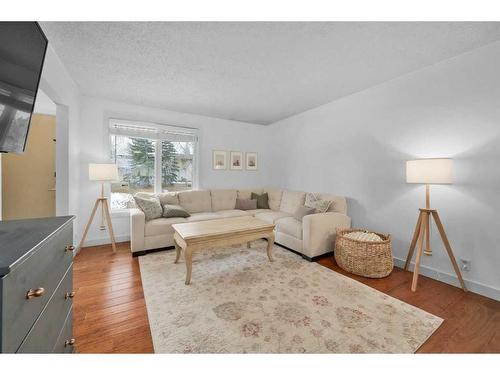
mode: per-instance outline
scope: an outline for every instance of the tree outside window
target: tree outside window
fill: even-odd
[[[173,142],[162,140],[155,140],[117,135],[111,135],[111,144],[112,160],[117,163],[121,178],[120,183],[112,184],[111,195],[111,209],[122,209],[134,207],[133,195],[142,192],[150,193],[157,192],[155,188],[155,179],[157,167],[161,170],[161,191],[178,191],[192,188],[193,176],[194,142]],[[156,147],[161,147],[159,154],[156,151]],[[156,155],[162,155],[158,159]]]

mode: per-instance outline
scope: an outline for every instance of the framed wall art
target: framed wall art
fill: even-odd
[[[257,153],[255,152],[247,152],[246,155],[246,170],[257,170],[258,168],[258,164]]]
[[[213,169],[216,170],[223,170],[227,169],[227,153],[226,151],[218,150],[213,150]]]
[[[233,170],[242,170],[243,168],[243,153],[238,151],[231,151],[230,154],[230,169]]]

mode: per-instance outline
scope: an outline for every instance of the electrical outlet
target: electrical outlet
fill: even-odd
[[[470,271],[471,265],[471,261],[467,259],[464,259],[460,258],[461,268],[464,271]]]

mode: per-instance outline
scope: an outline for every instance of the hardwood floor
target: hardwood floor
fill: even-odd
[[[128,242],[117,244],[117,254],[112,254],[111,245],[83,248],[76,257],[74,265],[74,283],[77,294],[74,300],[74,331],[78,353],[153,353],[153,348],[140,276],[138,258],[132,258]],[[441,326],[418,351],[422,353],[500,353],[500,302],[470,292],[465,293],[460,289],[423,276],[419,278],[418,290],[415,294],[410,291],[411,279],[412,274],[396,267],[389,277],[382,279],[369,279],[348,274],[342,270],[334,263],[333,257],[329,256],[318,261],[322,265],[341,273],[394,297],[446,319]]]
[[[389,277],[381,279],[369,279],[349,274],[338,267],[332,257],[320,259],[319,263],[396,298],[443,318],[444,322],[438,329],[421,347],[417,352],[422,353],[500,353],[500,302],[471,292],[464,293],[461,289],[424,276],[419,276],[418,288],[415,293],[411,292],[412,273],[406,272],[396,267]]]
[[[113,253],[110,245],[84,248],[75,256],[74,269],[74,285],[76,292],[74,300],[74,334],[76,341],[76,352],[81,353],[153,353],[153,348],[140,276],[138,260],[132,257],[130,251],[129,242],[117,244],[117,254]]]

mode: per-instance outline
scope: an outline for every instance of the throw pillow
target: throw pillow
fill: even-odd
[[[159,200],[156,196],[147,197],[136,194],[134,195],[134,199],[138,208],[144,212],[146,221],[152,220],[158,218],[162,216],[162,207]]]
[[[299,206],[295,212],[294,214],[294,218],[297,220],[302,221],[304,216],[309,215],[315,213],[315,208],[313,208],[305,206]]]
[[[314,208],[316,213],[323,213],[328,211],[333,202],[329,200],[325,200],[321,199],[319,194],[311,193],[307,193],[306,196],[305,202],[305,206],[309,207]]]
[[[255,199],[241,199],[237,198],[236,202],[236,206],[235,209],[244,210],[252,210],[257,209],[257,200]]]
[[[163,212],[162,216],[166,218],[179,217],[186,218],[190,216],[191,216],[183,207],[179,205],[166,204],[164,205],[163,206]]]
[[[257,203],[257,209],[269,209],[268,198],[268,193],[258,194],[252,192],[251,195],[251,199],[256,199]]]
[[[159,199],[162,206],[167,205],[179,205],[179,203],[178,192],[163,192],[158,194],[157,193],[158,199]]]
[[[356,232],[351,232],[344,235],[344,237],[355,240],[359,241],[368,242],[380,242],[384,240],[381,237],[375,233],[370,232],[366,232],[354,231]]]

